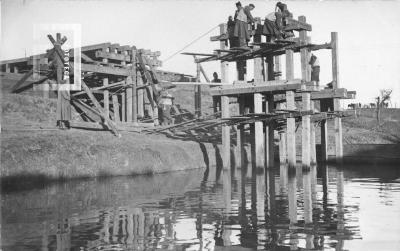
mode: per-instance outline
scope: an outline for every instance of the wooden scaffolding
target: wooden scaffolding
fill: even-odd
[[[299,36],[283,40],[276,40],[272,42],[262,42],[261,25],[260,19],[256,18],[255,28],[249,30],[252,37],[248,47],[232,48],[228,49],[225,42],[229,37],[226,24],[220,24],[220,35],[211,37],[211,41],[220,41],[220,47],[211,54],[197,53],[184,53],[196,56],[196,64],[218,60],[221,65],[221,78],[223,83],[229,83],[228,76],[229,63],[236,62],[237,80],[230,84],[212,88],[211,94],[214,98],[216,111],[220,110],[222,114],[222,120],[231,121],[222,125],[222,158],[224,168],[229,168],[231,159],[231,127],[236,130],[236,162],[239,166],[244,164],[244,156],[245,130],[250,129],[251,141],[251,155],[252,163],[258,167],[270,167],[274,165],[274,131],[279,132],[279,157],[281,163],[287,163],[291,166],[296,166],[296,123],[301,123],[301,164],[306,167],[316,163],[317,159],[316,152],[315,131],[318,126],[321,131],[321,161],[328,161],[328,131],[327,122],[334,120],[335,148],[335,160],[340,163],[343,157],[342,122],[343,113],[340,106],[340,99],[354,98],[355,92],[350,92],[341,87],[339,80],[338,55],[338,35],[335,31],[331,33],[331,42],[323,44],[313,44],[307,34],[312,28],[304,16],[300,16],[297,20],[289,19],[284,29],[288,31],[297,32]],[[332,88],[322,89],[316,86],[315,82],[311,82],[311,68],[309,64],[311,50],[330,49],[332,53]],[[301,79],[294,79],[294,53],[300,53],[301,65]],[[252,81],[247,81],[246,64],[251,58],[254,62],[254,77]],[[281,56],[286,57],[286,80],[281,79]],[[231,116],[231,103],[237,103],[239,107],[239,116]],[[315,109],[318,104],[320,108],[319,112]]]

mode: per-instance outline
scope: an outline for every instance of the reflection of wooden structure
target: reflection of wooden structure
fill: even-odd
[[[81,81],[82,90],[71,90],[71,104],[81,115],[86,122],[99,122],[118,135],[118,128],[129,126],[137,126],[143,122],[158,125],[158,103],[161,90],[174,87],[173,82],[191,82],[195,78],[182,74],[158,70],[162,62],[158,59],[161,53],[143,49],[138,49],[134,46],[122,46],[118,44],[103,43],[99,44],[81,47],[79,66],[82,72]],[[70,67],[70,84],[78,76],[73,75],[74,63],[74,49],[66,50],[60,48],[67,38],[57,34],[61,41],[53,40],[58,45],[46,53],[19,59],[1,61],[1,74],[4,79],[10,78],[19,80],[13,88],[12,92],[18,92],[30,90],[48,97],[57,89],[56,81],[59,77],[64,76],[63,68],[58,71],[54,67],[58,65],[55,60],[62,60],[62,63]],[[67,51],[69,55],[69,62],[64,62],[64,56]]]
[[[224,83],[228,82],[228,67],[230,62],[236,62],[237,81],[233,81],[233,85],[216,87],[211,91],[211,95],[220,98],[222,119],[232,122],[222,125],[222,156],[225,168],[230,167],[231,127],[232,123],[238,126],[236,143],[237,153],[243,152],[245,131],[250,128],[252,152],[252,162],[257,166],[274,166],[274,132],[278,131],[280,135],[280,163],[287,163],[293,167],[296,163],[296,122],[300,122],[302,130],[302,164],[307,167],[316,162],[315,126],[321,125],[321,132],[322,160],[328,160],[328,139],[327,120],[333,118],[335,126],[335,155],[337,160],[341,161],[343,153],[342,133],[340,99],[353,98],[355,93],[339,87],[338,54],[338,36],[334,31],[331,35],[331,42],[323,44],[312,44],[306,32],[311,30],[311,25],[306,23],[306,18],[302,16],[297,20],[290,20],[285,30],[298,31],[298,37],[270,42],[262,42],[262,37],[259,31],[260,24],[256,24],[256,28],[250,31],[253,37],[249,47],[233,48],[227,49],[224,41],[228,38],[226,24],[220,24],[220,36],[211,37],[211,41],[220,41],[220,47],[213,54],[193,53],[189,55],[197,55],[196,63],[200,63],[217,60],[221,62],[221,78]],[[333,88],[321,90],[311,80],[311,69],[308,62],[312,51],[329,48],[332,52],[332,77]],[[293,56],[296,51],[300,53],[301,63],[301,79],[294,79],[294,67]],[[246,66],[248,60],[254,60],[254,77],[252,81],[248,81]],[[285,55],[286,73],[286,80],[279,80],[281,55]],[[231,116],[230,105],[232,99],[237,101],[239,108],[239,116]],[[244,165],[243,158],[238,155],[238,165]],[[319,104],[320,109],[317,113],[315,107]]]

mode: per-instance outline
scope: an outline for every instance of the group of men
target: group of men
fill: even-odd
[[[238,47],[246,47],[251,35],[249,31],[249,26],[254,24],[255,20],[250,12],[255,8],[255,4],[250,4],[244,7],[243,8],[241,2],[236,2],[236,9],[234,17],[229,16],[227,25],[229,45],[231,48]],[[264,23],[262,27],[255,27],[262,32],[260,33],[266,36],[268,42],[278,39],[286,38],[294,36],[293,31],[285,31],[284,28],[288,23],[287,19],[293,17],[292,13],[288,10],[287,5],[280,2],[278,2],[274,11],[268,14],[265,18]]]

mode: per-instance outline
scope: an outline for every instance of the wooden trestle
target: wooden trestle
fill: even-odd
[[[86,122],[96,122],[94,123],[79,123],[79,127],[96,127],[96,123],[100,123],[106,128],[111,130],[118,136],[120,130],[124,130],[128,127],[132,128],[140,126],[144,127],[150,123],[154,125],[158,125],[158,105],[160,90],[174,87],[176,82],[191,82],[196,79],[192,76],[160,70],[161,62],[158,58],[161,53],[143,49],[138,49],[134,46],[122,46],[118,44],[107,43],[95,44],[97,45],[84,46],[80,48],[80,61],[79,66],[82,72],[81,81],[82,89],[70,91],[70,105],[74,106]],[[12,88],[12,92],[30,91],[37,95],[48,97],[58,90],[60,83],[56,80],[65,77],[65,72],[53,71],[61,63],[62,70],[66,64],[71,69],[69,75],[71,79],[78,76],[73,76],[74,62],[74,49],[62,50],[61,46],[68,39],[64,36],[61,40],[61,34],[57,33],[57,42],[49,35],[50,40],[55,43],[55,47],[45,53],[24,58],[1,61],[0,73],[2,78],[19,81]],[[67,51],[69,55],[69,62],[63,61]]]
[[[331,32],[331,42],[322,44],[313,44],[307,34],[312,28],[303,15],[297,20],[290,19],[285,30],[298,32],[298,36],[284,40],[276,40],[272,42],[262,42],[262,36],[259,32],[260,23],[256,23],[255,29],[248,31],[254,36],[248,47],[226,49],[225,42],[228,37],[226,24],[220,24],[220,35],[211,37],[211,41],[220,41],[220,48],[211,53],[184,53],[196,56],[195,60],[197,64],[217,60],[221,62],[221,78],[224,83],[229,83],[227,77],[229,63],[236,62],[237,78],[230,84],[211,88],[211,94],[221,107],[215,107],[215,111],[222,110],[221,120],[226,121],[222,126],[222,158],[224,168],[230,168],[231,152],[231,147],[236,147],[236,162],[239,166],[244,164],[243,156],[245,141],[245,130],[250,130],[251,159],[254,167],[270,167],[274,165],[274,151],[275,131],[279,136],[279,157],[281,163],[286,163],[292,167],[297,164],[296,139],[296,123],[301,123],[301,164],[307,168],[317,162],[315,131],[316,127],[320,127],[321,133],[321,161],[328,161],[328,139],[327,120],[334,120],[335,134],[335,159],[341,163],[343,154],[341,119],[344,115],[340,107],[340,99],[354,98],[355,92],[349,92],[344,88],[339,88],[338,53],[338,37],[336,32]],[[311,82],[311,68],[309,63],[311,51],[329,48],[332,52],[332,89],[321,89]],[[293,53],[300,53],[301,79],[294,79],[294,70]],[[254,72],[253,81],[247,81],[246,65],[249,59],[254,61]],[[281,56],[285,56],[286,68],[286,80],[281,80]],[[231,145],[231,127],[236,130],[236,146]],[[237,114],[231,114],[230,102],[236,105]],[[319,104],[320,110],[315,110]]]

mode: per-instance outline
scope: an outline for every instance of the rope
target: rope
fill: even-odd
[[[216,26],[211,29],[194,40],[188,44],[184,46],[184,47],[168,57],[164,60],[163,61],[164,63],[172,58],[182,51],[189,47],[190,46],[195,43],[202,38],[210,33],[215,29],[220,26],[218,25]]]

